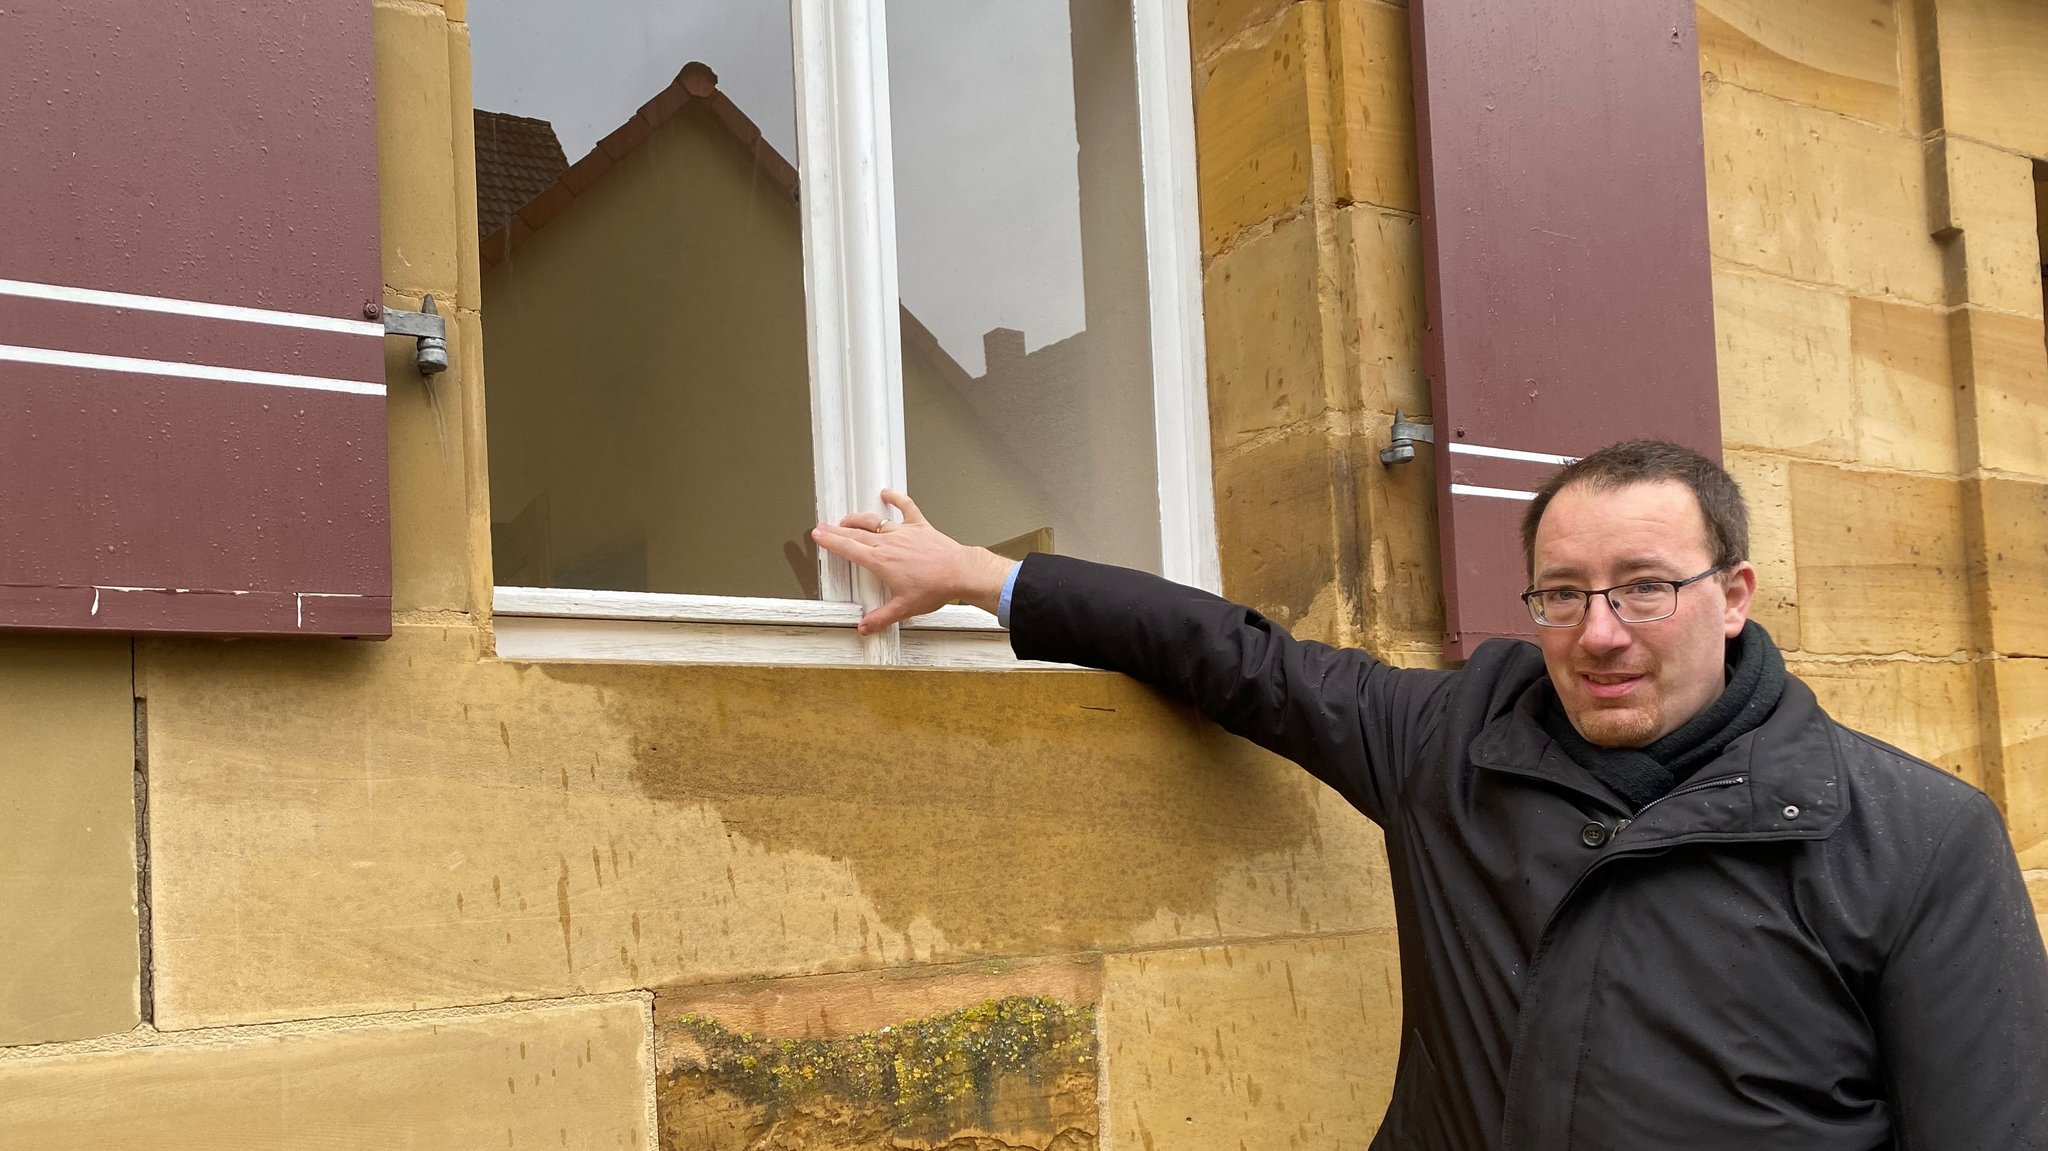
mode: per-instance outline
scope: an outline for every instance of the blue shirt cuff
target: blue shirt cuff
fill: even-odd
[[[1007,629],[1010,625],[1012,597],[1018,574],[1021,570],[1021,563],[1013,565],[1008,574],[999,597],[996,614],[999,625]]]

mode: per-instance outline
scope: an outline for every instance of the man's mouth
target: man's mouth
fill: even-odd
[[[1599,673],[1581,673],[1580,679],[1588,695],[1596,699],[1616,699],[1628,695],[1643,677],[1639,674]]]

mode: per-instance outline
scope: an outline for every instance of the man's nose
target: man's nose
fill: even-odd
[[[1607,596],[1601,594],[1589,597],[1585,618],[1580,627],[1579,645],[1590,652],[1605,653],[1627,646],[1634,639],[1629,627],[1620,620]]]

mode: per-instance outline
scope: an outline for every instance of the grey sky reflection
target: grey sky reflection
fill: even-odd
[[[1022,330],[1031,349],[1070,336],[1084,324],[1068,0],[888,0],[900,283],[904,300],[971,374],[983,370],[982,334],[995,326]],[[572,162],[625,120],[691,60],[702,60],[718,74],[720,86],[784,156],[796,159],[790,9],[781,0],[469,0],[477,107],[550,120]]]

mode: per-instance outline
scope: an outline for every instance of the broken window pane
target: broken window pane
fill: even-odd
[[[473,45],[477,178],[495,581],[497,585],[816,598],[818,565],[807,536],[815,511],[801,228],[798,210],[790,9],[783,0],[475,0],[467,9]]]
[[[908,485],[930,518],[961,539],[1010,551],[1053,550],[1159,571],[1160,547],[1145,239],[1131,11],[1128,0],[1070,0],[1025,4],[983,0],[888,0],[887,15],[899,274],[901,288]]]

